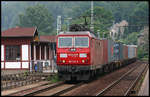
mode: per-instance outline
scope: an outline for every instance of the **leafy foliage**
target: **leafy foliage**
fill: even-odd
[[[38,4],[40,4],[44,6],[44,7],[48,9],[48,12],[50,12],[54,21],[53,20],[52,25],[54,28],[52,32],[56,32],[56,20],[58,15],[61,15],[63,19],[62,20],[62,24],[66,23],[65,22],[64,18],[68,17],[77,18],[83,13],[87,11],[91,7],[90,4],[92,2],[88,1],[84,2],[80,1],[72,1],[68,2],[62,1],[56,1],[50,2],[52,1],[47,2],[41,1],[40,2],[36,1],[32,2],[34,1],[27,2],[27,1],[18,2],[12,1],[14,2],[8,1],[10,2],[3,1],[2,4],[2,20],[1,22],[2,26],[2,30],[9,29],[7,28],[15,27],[19,20],[19,14],[24,14],[27,7],[28,8],[30,6],[34,6]],[[133,1],[108,1],[110,2],[104,1],[94,1],[94,7],[103,7],[106,11],[110,11],[112,14],[114,18],[115,23],[118,22],[122,21],[121,20],[128,20],[130,25],[139,23],[144,21],[143,20],[148,22],[148,18],[144,18],[149,14],[148,7],[148,2],[142,1],[143,2]],[[130,33],[134,32],[138,32],[136,30],[132,30],[133,28],[128,29],[131,30]],[[140,18],[138,20],[134,17],[136,16]],[[142,16],[143,18],[141,18]]]
[[[129,17],[129,25],[138,25],[136,26],[131,26],[129,30],[130,33],[135,32],[142,30],[142,29],[144,26],[149,24],[149,15],[148,6],[148,2],[142,2],[138,4]]]
[[[96,35],[98,30],[99,30],[101,35],[99,36],[102,36],[103,31],[105,34],[106,37],[108,33],[105,33],[109,31],[109,29],[111,26],[113,22],[113,17],[111,12],[106,10],[102,7],[94,7],[94,34]],[[80,18],[77,18],[72,21],[72,24],[84,24],[85,22],[85,18],[82,17],[86,17],[86,20],[88,24],[89,25],[87,25],[89,29],[90,27],[90,23],[91,23],[90,19],[90,15],[91,13],[90,9],[88,10],[80,15],[79,14]]]
[[[61,81],[61,80],[58,76],[57,74],[56,74],[52,76],[48,76],[47,79],[47,80],[53,82],[51,83],[55,83]]]
[[[17,25],[24,26],[37,26],[38,30],[42,35],[46,34],[55,35],[56,33],[56,24],[57,16],[60,15],[62,16],[62,29],[65,30],[67,29],[67,22],[65,18],[71,17],[73,21],[70,21],[70,24],[84,24],[85,18],[84,18],[80,16],[89,16],[89,17],[86,18],[87,22],[90,24],[90,15],[91,2],[89,1],[84,2],[80,1],[79,2],[75,1],[71,1],[67,2],[63,1],[52,1],[54,2],[36,1],[32,2],[32,1],[28,2],[24,1],[20,2],[16,1],[10,2],[3,1],[1,2],[2,8],[2,19],[1,17],[2,30],[3,30],[14,27]],[[110,2],[104,1],[94,1],[94,24],[98,24],[94,26],[94,34],[97,35],[96,31],[100,30],[100,36],[102,37],[104,32],[104,37],[108,37],[108,33],[109,29],[112,24],[112,22],[117,23],[123,20],[125,20],[129,23],[129,27],[125,29],[123,36],[117,38],[127,44],[137,44],[137,36],[142,32],[140,32],[143,28],[145,26],[149,24],[149,7],[148,2],[144,1],[108,1]],[[149,39],[148,35],[143,37],[146,37],[144,38],[146,42],[143,46],[144,47],[138,51],[142,53],[138,55],[141,57],[149,57]],[[147,53],[143,55],[142,54],[143,54],[142,52]],[[87,26],[90,28],[90,25]]]
[[[31,27],[36,26],[39,32],[45,32],[45,34],[49,34],[53,29],[52,24],[53,20],[51,15],[48,11],[48,9],[47,9],[42,5],[37,4],[37,5],[29,7],[26,9],[25,13],[19,15],[19,21],[18,26],[25,27]]]
[[[130,34],[128,34],[128,35],[125,39],[121,38],[122,41],[126,44],[133,45],[137,45],[137,43],[139,32],[134,32]]]

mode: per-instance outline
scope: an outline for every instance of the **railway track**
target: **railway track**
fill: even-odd
[[[108,88],[109,85],[110,87],[110,83],[120,83],[116,81],[121,78],[121,76],[125,75],[128,72],[129,74],[132,73],[134,69],[132,68],[136,68],[139,70],[134,71],[134,75],[127,75],[125,79],[123,80],[127,80],[123,82],[123,85],[120,85],[120,89],[121,87],[120,91],[123,88],[125,87],[128,91],[127,96],[130,91],[129,92],[129,88],[128,86],[130,84],[130,86],[134,86],[134,84],[132,84],[136,81],[133,81],[133,79],[139,80],[137,78],[137,77],[142,71],[146,64],[145,65],[141,65],[144,63],[140,61],[138,61],[136,62],[124,67],[125,68],[122,68],[110,73],[102,76],[96,80],[93,81],[87,84],[85,84],[81,87],[74,89],[73,90],[61,95],[62,96],[99,96],[101,93],[100,92],[105,90],[106,86]],[[143,66],[141,67],[139,69],[139,66]],[[110,94],[108,95],[114,95],[112,94],[114,93]],[[129,84],[128,82],[129,80],[130,82]],[[130,73],[129,72],[127,71],[130,71]],[[123,96],[125,93],[124,91],[124,93]],[[132,80],[132,82],[130,81]],[[122,95],[121,93],[120,95]],[[138,72],[139,71],[141,72]],[[130,88],[131,90],[131,87]],[[128,85],[127,84],[128,83]]]
[[[5,96],[28,96],[33,95],[37,93],[39,93],[43,91],[45,91],[49,89],[54,88],[60,85],[64,84],[64,82],[53,83],[53,85],[50,81],[50,83],[47,83],[42,85],[36,86],[38,87],[30,88],[25,90],[19,91]]]
[[[124,96],[122,95],[126,96],[129,95],[130,92],[133,87],[142,74],[147,68],[147,65],[145,64],[144,63],[144,67],[143,64],[141,66],[137,66],[133,68],[118,79],[109,85],[95,96],[111,96],[109,95],[114,96],[122,96],[120,95]]]
[[[69,91],[75,89],[73,88],[81,87],[79,86],[83,85],[83,83],[79,83],[75,85],[74,85],[71,87],[63,90],[52,95],[50,96],[59,96]]]
[[[121,69],[123,70],[119,70],[113,73],[108,74],[101,77],[97,80],[95,80],[87,84],[81,82],[79,83],[74,84],[70,84],[63,82],[56,83],[52,84],[47,84],[30,89],[18,92],[19,93],[14,93],[8,96],[62,96],[67,95],[67,96],[77,95],[81,96],[82,95],[94,95],[98,96],[109,95],[129,95],[132,88],[135,84],[136,82],[140,77],[140,76],[148,66],[149,65],[145,64],[141,65],[141,62],[137,62],[124,68]],[[127,71],[129,72],[126,72]]]
[[[76,88],[81,86],[82,85],[83,85],[82,81],[81,83],[73,84],[63,84],[52,89],[47,90],[34,95],[31,96],[58,96],[63,94]]]
[[[32,88],[28,89],[14,93],[7,95],[5,96],[58,96],[73,89],[78,87],[82,85],[83,84],[82,82],[75,84],[67,84],[64,82],[59,82],[57,83],[52,83],[54,84],[50,83],[45,84]]]

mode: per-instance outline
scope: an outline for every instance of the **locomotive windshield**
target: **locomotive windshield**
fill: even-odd
[[[75,37],[75,47],[88,47],[89,45],[89,38],[87,37]]]
[[[58,47],[62,48],[67,47],[74,47],[72,46],[77,47],[89,47],[89,38],[87,37],[59,37],[58,40]],[[73,42],[73,40],[74,40],[74,41]]]
[[[72,47],[73,46],[72,41],[72,37],[59,37],[58,44],[59,47]]]

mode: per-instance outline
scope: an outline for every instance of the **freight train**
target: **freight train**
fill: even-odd
[[[137,49],[136,45],[127,45],[123,44],[120,42],[116,42],[110,39],[99,39],[92,33],[89,32],[91,31],[78,31],[74,32],[63,32],[58,34],[60,35],[57,35],[56,43],[57,57],[56,64],[57,62],[58,73],[59,77],[60,77],[65,80],[84,80],[84,81],[88,80],[99,73],[108,72],[126,65],[136,61],[137,53]]]

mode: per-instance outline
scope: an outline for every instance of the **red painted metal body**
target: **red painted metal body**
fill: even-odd
[[[101,40],[94,37],[88,33],[84,32],[79,33],[77,32],[67,32],[58,35],[56,41],[57,59],[56,61],[58,69],[58,75],[65,79],[66,80],[70,80],[74,79],[79,80],[86,80],[90,79],[90,77],[95,75],[98,72],[105,72],[113,69],[114,68],[118,68],[117,66],[113,65],[113,62],[115,62],[114,53],[114,46],[115,42],[113,40],[105,39]],[[88,37],[89,39],[89,46],[87,47],[75,47],[76,39],[75,37]],[[126,61],[128,58],[128,46],[126,45],[121,45],[118,49],[121,56],[121,62],[122,61]],[[80,54],[87,54],[86,57],[80,57]],[[61,47],[61,43],[67,45]],[[117,60],[118,61],[120,61],[120,60],[118,60],[120,57],[119,55]],[[66,39],[70,39],[66,41],[63,40]],[[70,41],[68,46],[68,41]],[[77,42],[81,42],[83,41],[79,41]],[[62,41],[64,42],[59,42]],[[121,51],[120,48],[120,47],[121,47]],[[127,65],[127,62],[126,63]]]
[[[103,45],[101,40],[96,39],[92,39],[91,42],[92,42],[91,45],[91,53],[90,51],[91,55],[91,65],[98,65],[103,63],[103,52],[102,54],[103,50],[102,44]],[[100,52],[97,52],[98,51]]]
[[[60,66],[65,65],[80,65],[84,66],[87,65],[91,65],[90,56],[90,44],[89,47],[85,48],[80,48],[82,47],[77,48],[73,47],[67,48],[59,48],[58,45],[58,37],[64,37],[68,36],[71,37],[69,36],[74,37],[80,36],[81,38],[81,36],[85,37],[85,36],[89,37],[89,45],[90,43],[91,38],[87,35],[59,35],[57,38],[56,42],[57,42],[56,46],[57,54],[57,62],[56,60],[58,66],[62,65]],[[80,53],[86,53],[87,55],[87,57],[81,58],[79,56]],[[67,58],[60,58],[60,54],[67,54]],[[71,49],[75,49],[75,51],[71,51]],[[84,63],[81,61],[84,60]]]
[[[105,40],[93,39],[91,45],[91,57],[92,65],[101,65],[101,66],[108,63],[108,51],[107,53],[108,49],[108,40]]]
[[[57,43],[57,65],[59,66],[63,66],[67,65],[72,66],[70,65],[87,66],[94,65],[96,69],[97,68],[101,67],[100,66],[100,65],[107,64],[108,62],[108,40],[104,39],[106,40],[101,40],[91,37],[87,35],[60,35],[58,36],[57,37],[57,41],[56,39]],[[67,48],[58,48],[58,37],[67,37],[67,36],[71,37],[84,36],[88,36],[89,38],[89,47],[87,48],[75,48],[77,50],[74,52],[70,51],[70,49],[75,49],[73,48],[75,47]],[[80,58],[79,55],[81,53],[86,53],[87,55],[87,57],[85,58]],[[60,58],[60,53],[67,54],[67,58]],[[82,60],[86,61],[83,64]],[[64,60],[64,64],[63,62]]]
[[[127,45],[123,45],[123,53],[124,59],[128,59],[128,46]]]
[[[102,40],[102,45],[103,43],[102,47],[103,45],[103,53],[102,51],[103,55],[103,64],[108,64],[108,51],[107,53],[108,49],[108,40],[104,39],[106,40]]]

